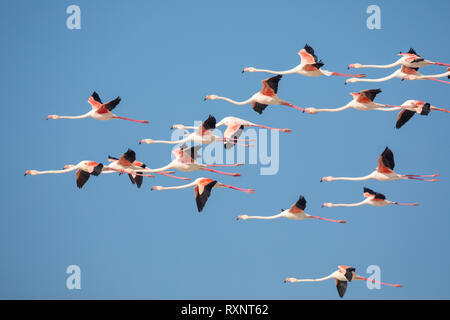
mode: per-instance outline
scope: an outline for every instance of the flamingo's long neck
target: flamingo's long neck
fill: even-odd
[[[338,112],[351,108],[351,103],[350,103],[346,105],[338,108],[328,109],[327,108],[321,109],[316,109],[315,112]]]
[[[327,276],[322,278],[312,279],[295,279],[295,282],[313,282],[326,281],[326,280],[334,278],[334,274],[334,273]]]
[[[191,140],[192,140],[191,136],[189,136],[185,138],[180,140],[171,141],[157,140],[153,140],[152,143],[170,144],[178,144],[190,141]]]
[[[78,168],[78,166],[73,166],[67,169],[59,170],[54,170],[40,171],[36,171],[35,175],[46,174],[56,174],[65,173],[77,170]]]
[[[271,216],[248,216],[247,220],[248,219],[258,219],[267,220],[271,220],[283,217],[286,216],[282,213],[279,214]]]
[[[171,169],[173,169],[175,167],[174,164],[175,160],[173,161],[167,165],[159,168],[154,169],[148,168],[144,168],[146,169],[141,170],[141,172],[145,172],[152,173],[164,171]]]
[[[371,179],[373,179],[373,173],[370,174],[362,177],[333,177],[333,180],[338,180],[355,181],[361,181]]]
[[[357,203],[345,204],[332,204],[333,207],[354,207],[363,205],[367,203],[367,201],[365,200],[362,201]]]
[[[80,119],[87,118],[91,116],[91,113],[89,112],[87,113],[82,115],[76,116],[58,116],[60,120],[61,119]]]
[[[254,69],[255,72],[264,72],[278,75],[291,74],[296,72],[297,71],[297,67],[291,69],[283,71],[277,71],[266,69]]]
[[[244,101],[236,101],[232,99],[225,97],[217,96],[217,99],[222,100],[224,100],[236,105],[245,105],[250,103],[251,101],[252,103],[252,99],[250,98]]]
[[[389,80],[396,77],[399,77],[399,73],[396,71],[390,75],[382,78],[372,79],[364,79],[359,78],[354,80],[356,82],[381,82]]]
[[[373,68],[384,69],[391,68],[397,66],[401,64],[401,59],[400,59],[395,62],[391,64],[383,65],[361,65],[361,68]]]
[[[195,186],[197,183],[195,180],[194,182],[184,185],[179,186],[167,187],[162,187],[162,190],[175,190],[187,188]]]

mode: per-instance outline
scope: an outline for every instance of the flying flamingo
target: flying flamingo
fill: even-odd
[[[240,188],[229,185],[223,184],[215,180],[207,178],[202,178],[197,179],[191,183],[185,185],[170,187],[155,186],[150,190],[173,190],[194,187],[195,196],[198,212],[202,211],[211,193],[212,189],[217,188],[223,187],[232,189],[248,193],[254,193],[254,189],[248,189]]]
[[[288,210],[281,209],[281,213],[271,216],[255,216],[241,215],[237,217],[237,220],[258,219],[270,220],[280,218],[286,218],[294,220],[318,219],[326,221],[341,223],[347,223],[343,220],[334,220],[310,215],[304,212],[306,205],[306,201],[304,197],[300,195],[298,201],[291,206]]]
[[[428,115],[431,110],[440,111],[444,112],[449,113],[450,111],[445,109],[432,106],[428,103],[422,101],[416,100],[407,100],[399,107],[390,108],[393,110],[401,110],[398,115],[396,123],[396,128],[399,129],[416,114],[423,115]]]
[[[224,138],[213,135],[213,131],[216,127],[216,119],[211,115],[204,121],[203,121],[200,127],[195,129],[197,130],[189,134],[184,138],[179,140],[172,141],[168,141],[148,139],[144,139],[140,140],[139,144],[145,143],[150,144],[156,143],[171,144],[176,144],[185,143],[191,141],[195,143],[204,144],[208,144],[212,143],[216,141],[224,142],[232,144],[241,145],[248,147],[252,145],[241,144],[237,142],[239,139],[230,138],[224,137]],[[251,141],[250,139],[246,141]]]
[[[25,172],[24,176],[29,175],[54,174],[58,174],[70,172],[77,170],[76,175],[76,183],[78,188],[82,188],[87,181],[91,175],[97,176],[102,172],[103,168],[103,164],[93,161],[85,160],[80,162],[76,165],[66,165],[63,170],[48,170],[46,171],[28,170]]]
[[[246,120],[231,116],[229,116],[224,118],[216,124],[216,128],[224,125],[227,127],[224,133],[224,137],[229,140],[233,139],[236,143],[238,138],[239,138],[243,131],[245,127],[256,127],[290,133],[292,129],[286,129],[274,128],[258,124],[253,123]],[[191,129],[198,130],[198,127],[192,126],[186,126],[179,124],[172,125],[172,129]],[[225,148],[229,148],[233,146],[233,144],[226,141],[224,141]]]
[[[315,282],[324,281],[330,279],[334,279],[340,297],[343,298],[345,294],[347,287],[347,283],[353,280],[360,280],[369,281],[373,283],[377,283],[388,286],[397,287],[403,287],[399,284],[391,284],[387,283],[379,282],[375,280],[366,278],[355,274],[355,268],[346,266],[338,266],[338,270],[335,271],[328,276],[322,278],[314,279],[306,279],[286,278],[284,282],[286,283],[291,282],[289,283],[304,282]]]
[[[106,103],[102,103],[102,102],[98,94],[94,91],[90,98],[88,100],[92,107],[92,110],[82,115],[78,116],[69,116],[49,115],[46,119],[81,119],[91,117],[98,120],[105,120],[120,119],[125,120],[142,123],[148,123],[148,120],[136,120],[118,116],[111,112],[120,102],[122,98],[119,97]]]
[[[434,177],[439,176],[439,174],[427,175],[398,174],[393,171],[395,165],[393,153],[387,146],[378,159],[378,165],[375,171],[366,176],[360,177],[334,177],[330,176],[322,178],[320,182],[325,181],[345,180],[354,181],[360,181],[364,180],[373,179],[381,181],[388,181],[404,179],[411,179],[425,181],[439,181],[439,179],[423,179],[423,177]]]
[[[142,171],[150,173],[164,171],[171,169],[176,169],[180,171],[187,172],[191,172],[201,170],[213,172],[219,174],[231,176],[240,176],[240,173],[232,173],[224,172],[212,169],[207,167],[230,166],[238,166],[243,165],[242,163],[225,165],[214,165],[200,164],[194,161],[199,157],[198,152],[201,147],[200,145],[195,146],[188,148],[184,143],[181,147],[177,148],[172,151],[175,157],[175,159],[167,165],[163,167],[156,169],[146,169]]]
[[[366,199],[358,203],[346,204],[323,203],[322,207],[354,207],[364,205],[380,206],[378,207],[385,206],[394,204],[397,205],[403,205],[416,206],[420,203],[402,203],[390,201],[386,199],[385,195],[374,191],[368,188],[364,187],[364,191],[363,195]]]
[[[320,69],[324,64],[321,59],[319,62],[317,57],[314,53],[314,49],[307,44],[306,44],[304,48],[299,51],[298,53],[301,59],[300,64],[293,68],[285,71],[277,71],[262,69],[257,69],[252,67],[248,67],[244,68],[242,72],[264,72],[281,75],[294,73],[306,76],[312,77],[323,76],[321,75],[330,76],[358,77],[365,77],[365,74],[347,74],[332,72],[326,70]]]
[[[204,100],[212,99],[210,100],[224,100],[237,105],[245,105],[251,103],[253,110],[261,115],[265,108],[269,105],[282,105],[291,107],[303,112],[306,111],[302,108],[285,101],[279,98],[277,94],[278,88],[278,83],[283,76],[279,75],[274,77],[273,77],[262,80],[262,89],[247,100],[239,102],[228,98],[215,95],[207,95]]]
[[[305,111],[312,114],[315,114],[319,112],[338,112],[346,110],[350,108],[362,111],[377,110],[393,111],[399,109],[390,109],[398,106],[394,106],[386,104],[380,104],[373,101],[377,95],[383,91],[380,89],[370,89],[364,90],[358,93],[352,92],[350,94],[354,99],[342,107],[330,109],[326,109],[306,108]]]
[[[395,67],[400,65],[411,68],[417,68],[429,65],[438,65],[450,67],[450,64],[443,63],[439,62],[433,62],[429,60],[426,60],[416,53],[414,49],[410,47],[410,50],[406,53],[399,52],[401,53],[397,54],[402,57],[395,62],[391,64],[385,65],[363,65],[358,63],[350,64],[347,69],[354,68],[381,68],[383,69]]]
[[[366,79],[350,78],[345,81],[345,84],[349,83],[364,82],[381,82],[389,80],[395,78],[399,78],[403,80],[431,80],[445,83],[450,84],[450,82],[438,79],[436,78],[446,77],[450,77],[450,68],[447,69],[447,72],[439,74],[433,75],[423,75],[418,72],[418,68],[413,68],[407,67],[402,65],[400,69],[397,70],[390,75],[382,78],[372,79]]]
[[[134,151],[129,148],[125,153],[120,156],[120,158],[116,158],[108,155],[108,160],[110,163],[105,168],[105,170],[115,171],[121,173],[127,173],[129,177],[132,184],[136,184],[137,187],[140,188],[143,182],[143,177],[146,176],[144,173],[146,166],[145,164],[141,162],[136,160],[136,155]],[[168,173],[170,172],[158,171],[153,172],[159,174],[170,177],[185,180],[189,180],[189,178],[179,177],[173,176]]]

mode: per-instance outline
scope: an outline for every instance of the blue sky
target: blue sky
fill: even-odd
[[[44,1],[1,1],[0,6],[2,118],[0,127],[3,147],[0,216],[0,298],[211,299],[339,299],[333,283],[283,285],[284,277],[323,277],[342,264],[354,266],[362,276],[372,263],[381,267],[383,281],[404,284],[402,289],[368,290],[364,283],[351,283],[346,299],[449,299],[449,211],[446,198],[449,188],[448,115],[434,111],[427,117],[415,117],[400,130],[394,129],[396,113],[350,111],[333,114],[306,115],[284,107],[270,107],[260,116],[250,109],[219,101],[202,102],[204,95],[214,93],[243,100],[260,89],[260,81],[269,76],[262,73],[240,74],[243,67],[250,66],[282,70],[298,64],[297,52],[308,42],[330,71],[345,72],[349,63],[386,64],[397,60],[397,53],[413,47],[427,59],[450,63],[450,45],[443,33],[447,28],[450,3],[439,1],[412,1],[408,2],[374,1],[265,1],[169,1]],[[170,139],[169,126],[175,123],[189,124],[212,114],[218,119],[230,115],[271,126],[292,128],[292,134],[280,134],[280,169],[277,175],[261,176],[257,164],[238,168],[243,177],[236,178],[205,175],[241,187],[257,189],[253,195],[227,190],[215,190],[202,213],[197,213],[192,190],[149,192],[152,185],[175,185],[179,182],[162,176],[146,180],[139,191],[124,176],[106,175],[91,179],[82,190],[77,190],[73,174],[22,177],[26,169],[59,169],[66,164],[86,160],[106,161],[108,155],[118,156],[131,147],[149,167],[159,167],[170,161],[169,145],[137,145],[139,138]],[[375,101],[397,105],[408,99],[419,99],[448,109],[448,85],[431,81],[401,81],[397,79],[373,85],[363,83],[344,85],[344,77],[310,78],[290,74],[280,81],[279,96],[300,106],[339,107],[351,100],[349,92],[373,88],[384,90]],[[362,176],[374,170],[377,158],[387,144],[394,152],[398,173],[441,173],[440,183],[412,181],[318,183],[322,176]],[[76,115],[89,111],[88,97],[95,89],[105,101],[121,95],[122,101],[116,110],[117,115],[151,121],[146,125],[122,121],[70,120],[45,121],[47,114]],[[307,213],[349,221],[345,225],[316,221],[235,221],[237,214],[272,215],[296,201],[300,193],[307,197]],[[389,200],[421,203],[420,207],[372,207],[320,209],[322,202],[360,202],[363,185],[385,194]],[[81,266],[82,290],[66,289],[66,267],[73,264]],[[366,29],[366,8],[373,3],[381,7],[382,30]],[[66,29],[66,8],[73,3],[81,7],[81,30]],[[364,69],[370,77],[381,77],[396,70]],[[444,68],[435,66],[421,69],[424,74],[440,73]],[[182,174],[195,179],[199,173]]]

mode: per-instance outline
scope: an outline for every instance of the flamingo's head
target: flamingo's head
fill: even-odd
[[[358,63],[353,63],[355,64],[350,64],[348,67],[348,69],[355,68],[360,69],[358,68],[362,68],[362,65]]]
[[[24,175],[24,176],[29,175],[36,175],[37,173],[37,171],[35,170],[27,170]]]
[[[250,217],[247,215],[239,215],[237,218],[237,220],[246,220]]]
[[[54,120],[61,118],[57,115],[48,115],[46,119],[46,120],[51,119],[56,119]]]
[[[326,176],[328,177],[323,177],[320,182],[326,181],[330,182],[334,180],[335,179],[331,176]]]
[[[284,281],[284,283],[290,283],[288,282],[293,283],[296,281],[296,278],[286,278]]]
[[[152,192],[154,190],[159,190],[157,191],[163,190],[163,187],[161,186],[155,186],[151,188]]]
[[[305,108],[305,111],[306,113],[315,114],[317,113],[317,109],[313,107],[309,107],[311,108]]]
[[[323,208],[324,207],[332,207],[335,205],[331,203],[323,203],[321,207]]]
[[[242,72],[242,73],[247,72],[254,72],[257,70],[253,67],[247,67],[243,69]]]
[[[151,139],[143,139],[141,140],[140,140],[139,144],[145,143],[147,144],[151,144],[155,142]]]
[[[358,81],[358,79],[353,77],[353,78],[346,79],[345,84],[350,83],[354,83]]]
[[[203,99],[205,100],[209,100],[207,99],[214,100],[218,99],[218,96],[214,95],[208,95]]]

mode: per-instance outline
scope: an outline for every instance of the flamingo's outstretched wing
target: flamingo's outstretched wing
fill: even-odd
[[[230,140],[233,140],[234,144],[226,141],[224,142],[224,146],[227,150],[234,146],[235,143],[237,143],[237,140],[241,135],[244,129],[244,126],[239,123],[232,123],[232,124],[228,126],[224,133],[224,137]]]
[[[88,102],[91,104],[92,108],[97,109],[101,107],[103,103],[102,102],[97,92],[94,91],[90,97],[89,96]]]
[[[81,189],[88,180],[91,174],[83,170],[79,169],[76,173],[76,181],[77,187]]]
[[[216,120],[214,116],[210,115],[209,116],[205,121],[202,122],[202,123],[198,129],[197,128],[197,133],[200,135],[204,135],[206,131],[214,130],[216,127]]]
[[[103,105],[103,106],[106,110],[111,111],[120,103],[121,99],[122,98],[118,97],[117,98],[108,102]]]
[[[392,173],[395,166],[394,156],[392,151],[387,147],[386,147],[382,154],[379,156],[378,160],[378,164],[377,171],[381,173]]]
[[[346,292],[347,286],[347,281],[343,281],[335,279],[335,281],[338,293],[341,298],[343,298]]]
[[[212,188],[214,187],[217,182],[217,181],[210,179],[206,178],[204,179],[203,179],[194,187],[196,203],[197,204],[198,212],[202,211],[211,193]]]
[[[377,94],[381,93],[383,91],[380,89],[370,89],[361,91],[360,90],[360,94],[357,100],[359,102],[364,103],[373,102]]]
[[[383,194],[376,192],[366,187],[364,187],[364,194],[363,192],[364,197],[368,198],[375,199],[385,200],[386,198]]]
[[[403,109],[399,112],[396,123],[396,128],[399,129],[414,116],[416,112],[407,109]]]

